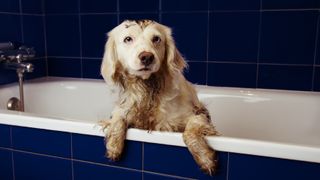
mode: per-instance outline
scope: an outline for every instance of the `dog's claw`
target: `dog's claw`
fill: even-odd
[[[211,163],[204,164],[201,166],[201,170],[207,174],[211,176],[215,174],[217,170],[217,160],[213,160],[215,161],[211,161]]]
[[[119,153],[114,152],[110,151],[107,151],[106,153],[106,157],[112,161],[118,161],[120,158],[121,154]]]

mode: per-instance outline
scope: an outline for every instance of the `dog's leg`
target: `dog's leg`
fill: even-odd
[[[114,114],[111,120],[109,126],[108,124],[108,129],[106,133],[106,147],[107,149],[106,156],[110,159],[114,161],[118,160],[120,157],[124,147],[124,143],[126,136],[127,126],[124,120],[119,116],[115,114]]]
[[[192,155],[195,160],[202,170],[211,175],[215,173],[217,164],[215,152],[212,148],[210,148],[205,139],[205,135],[216,135],[217,133],[214,128],[209,122],[207,117],[203,114],[198,114],[200,115],[195,115],[191,117],[190,118],[183,133],[183,137],[184,141]]]

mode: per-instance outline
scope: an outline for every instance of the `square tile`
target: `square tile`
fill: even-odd
[[[243,62],[257,62],[258,46],[259,32],[259,28],[260,16],[258,12],[226,12],[224,13],[211,13],[210,17],[209,48],[209,61],[220,61]]]
[[[217,10],[259,10],[260,8],[260,0],[209,0],[210,5],[210,9],[215,11],[215,10],[219,11]]]
[[[79,23],[79,19],[78,15],[50,15],[46,16],[46,32],[47,48],[47,52],[48,56],[64,56],[80,57],[80,36]]]
[[[113,12],[117,12],[117,0],[107,0],[109,1],[103,0],[80,0],[80,13],[102,13]]]
[[[311,163],[300,161],[295,161],[280,159],[266,157],[246,155],[240,154],[230,153],[229,162],[229,180],[250,179],[268,180],[273,179],[292,179],[296,180],[301,179],[320,179],[320,173],[319,175],[320,167],[320,163]]]
[[[314,9],[319,8],[319,7],[320,4],[318,0],[280,0],[282,1],[274,0],[263,0],[262,3],[262,9]]]
[[[105,44],[107,39],[107,33],[117,25],[117,16],[108,14],[107,15],[103,14],[104,15],[81,15],[81,22],[82,44],[82,56],[85,57],[96,57],[101,58],[103,57],[104,47]]]
[[[187,80],[195,84],[199,84],[204,85],[206,84],[207,66],[207,63],[205,62],[188,62],[189,67],[184,71],[184,74]]]
[[[14,149],[22,150],[25,151],[38,153],[51,155],[70,158],[71,156],[71,135],[68,133],[38,129],[19,127],[12,127],[12,145]]]
[[[75,77],[80,78],[82,73],[81,66],[81,60],[78,58],[48,58],[48,76],[68,77]]]
[[[142,172],[140,171],[131,170],[127,169],[122,169],[109,166],[102,166],[95,164],[86,163],[82,162],[74,161],[74,180],[78,180],[99,179],[107,179],[105,178],[112,179],[124,179],[141,180],[142,178]]]
[[[72,178],[72,165],[70,160],[62,159],[58,158],[54,158],[46,156],[38,156],[38,155],[22,153],[18,152],[14,152],[13,157],[14,155],[14,162],[15,180],[23,180],[27,179],[38,180],[71,180]]]
[[[79,0],[46,0],[44,1],[45,7],[45,13],[48,14],[72,14],[79,13]]]
[[[317,18],[318,13],[315,11],[278,11],[276,12],[262,12],[261,42],[260,49],[260,62],[267,63],[301,64],[305,64],[309,65],[313,64],[314,60],[315,43]]]
[[[159,20],[159,14],[157,13],[121,13],[120,16],[120,23],[124,21],[125,20],[135,20],[148,19],[153,20],[158,22]]]
[[[10,126],[6,125],[4,125],[0,124],[0,147],[4,147],[9,148],[11,147],[10,129]]]
[[[149,171],[160,173],[191,178],[207,179],[211,179],[213,178],[203,173],[198,166],[194,160],[192,156],[186,147],[182,147],[163,145],[158,144],[144,143],[144,170]],[[216,179],[225,179],[227,170],[227,153],[218,152],[218,158],[219,168],[217,174],[213,176]]]
[[[314,83],[313,88],[314,86],[314,91],[320,91],[320,67],[315,67],[314,72],[315,70],[314,75]]]
[[[134,0],[136,1],[128,0],[119,0],[119,6],[120,12],[158,12],[159,8],[159,0]]]
[[[255,64],[246,64],[226,63],[209,63],[208,68],[208,85],[217,86],[221,86],[240,87],[255,88],[256,86],[256,81],[257,65]]]
[[[44,12],[44,5],[43,7],[44,0],[21,0],[22,11],[23,13],[32,14],[43,14]]]
[[[103,137],[90,136],[78,134],[72,134],[73,144],[73,158],[75,159],[105,164],[130,168],[141,170],[142,166],[142,143],[134,141],[126,141],[124,150],[120,160],[115,162],[113,162],[106,158],[105,155],[106,150]]]
[[[12,12],[19,13],[20,11],[20,9],[19,0],[1,0],[0,5],[0,12]]]
[[[11,27],[9,28],[0,28],[0,42],[6,42],[10,41],[15,42],[22,42],[21,22],[20,16],[18,15],[4,14],[0,14],[0,21],[3,25],[4,23],[6,27]]]
[[[199,1],[197,0],[187,0],[189,1],[181,0],[174,0],[176,1],[168,0],[162,0],[161,3],[162,7],[161,8],[162,11],[207,11],[208,9],[208,2],[210,1],[204,0]]]
[[[13,180],[13,174],[12,157],[12,152],[7,150],[3,149],[0,148],[0,179],[7,180]]]
[[[174,38],[176,42],[176,45],[179,50],[184,56],[187,60],[192,61],[206,61],[207,51],[207,29],[208,25],[207,23],[208,17],[207,13],[162,13],[162,23],[172,28],[172,33]],[[192,22],[192,26],[191,23],[189,23]]]
[[[36,57],[44,57],[45,55],[45,51],[44,24],[43,17],[41,16],[34,16],[24,15],[23,18],[23,28],[24,44],[28,46],[33,47],[36,52]]]
[[[83,78],[89,78],[98,79],[102,79],[102,78],[100,70],[102,59],[82,59],[83,68],[82,70],[83,74]]]
[[[259,71],[258,88],[281,89],[295,90],[299,90],[310,91],[312,86],[312,73],[313,69],[312,66],[302,66],[268,65],[260,65],[259,67]]]

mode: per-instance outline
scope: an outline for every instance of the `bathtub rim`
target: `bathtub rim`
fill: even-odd
[[[320,163],[320,146],[311,146],[295,144],[283,143],[269,141],[221,136],[216,137],[206,137],[209,145],[218,151],[235,153],[268,157],[302,161],[316,163]],[[72,133],[95,136],[104,137],[104,133],[96,122],[88,122],[76,120],[41,116],[32,113],[18,112],[14,112],[6,110],[0,110],[0,124],[6,125],[40,129]],[[183,141],[181,133],[171,132],[164,132],[152,131],[151,133],[145,130],[130,128],[127,133],[126,140],[138,141],[143,142],[186,147]]]

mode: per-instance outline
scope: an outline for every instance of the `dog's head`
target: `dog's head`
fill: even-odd
[[[173,75],[176,73],[181,73],[186,66],[185,62],[176,48],[171,33],[171,29],[152,20],[140,20],[136,21],[126,20],[108,33],[108,40],[105,46],[105,50],[103,60],[101,67],[101,73],[106,82],[111,84],[118,83],[119,76],[125,74],[143,79],[148,79],[152,74],[157,73],[160,69],[165,68],[169,75]]]

